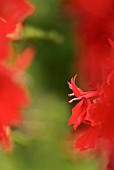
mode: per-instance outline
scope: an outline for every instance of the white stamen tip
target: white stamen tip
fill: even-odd
[[[77,100],[77,98],[74,98],[70,100],[69,103],[73,103],[72,102]]]
[[[67,95],[70,97],[71,96],[74,96],[74,93],[72,93]]]

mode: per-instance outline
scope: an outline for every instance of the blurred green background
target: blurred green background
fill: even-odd
[[[24,41],[18,42],[17,45],[22,49],[27,46],[33,46],[36,50],[36,54],[33,62],[31,66],[28,71],[28,85],[31,93],[32,101],[31,106],[24,111],[25,120],[21,128],[13,131],[14,145],[14,150],[10,153],[6,153],[0,152],[0,166],[2,170],[69,170],[95,170],[97,165],[94,159],[89,157],[89,159],[79,159],[78,156],[72,156],[73,152],[69,149],[71,144],[68,140],[67,136],[71,129],[67,124],[68,119],[71,113],[71,108],[68,103],[68,99],[67,95],[69,91],[67,83],[74,74],[73,70],[74,50],[73,42],[72,37],[72,33],[70,27],[71,20],[62,13],[61,2],[60,0],[32,0],[36,7],[36,12],[26,20],[25,25],[25,37]]]

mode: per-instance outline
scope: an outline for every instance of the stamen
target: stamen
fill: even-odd
[[[72,94],[68,94],[69,97],[74,96],[74,93],[70,93]]]
[[[69,103],[73,103],[71,102],[76,101],[77,98],[74,98],[70,100]]]
[[[81,100],[82,99],[82,95],[81,97],[71,99],[69,102],[70,103],[72,103],[74,101]]]

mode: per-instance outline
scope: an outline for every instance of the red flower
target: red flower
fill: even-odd
[[[69,84],[69,88],[74,92],[68,96],[73,96],[74,94],[76,98],[74,98],[68,102],[72,103],[71,102],[80,100],[80,101],[72,110],[72,115],[68,121],[69,126],[70,124],[74,124],[73,128],[75,129],[83,122],[88,124],[90,122],[85,122],[89,120],[86,119],[87,115],[87,111],[91,104],[90,100],[89,99],[97,96],[98,94],[98,92],[96,91],[84,92],[75,85],[75,83],[76,75],[75,77],[71,79],[71,83],[67,83]]]
[[[70,101],[81,100],[72,110],[72,115],[69,120],[68,122],[69,126],[70,124],[74,124],[74,129],[81,123],[83,122],[90,125],[89,129],[77,140],[76,147],[82,150],[95,147],[99,141],[114,141],[114,131],[113,133],[114,125],[114,118],[113,113],[114,107],[113,103],[114,99],[114,88],[113,90],[114,84],[114,72],[111,72],[108,76],[107,78],[98,89],[98,91],[82,92],[74,83],[75,78],[72,79],[70,85],[69,83],[69,87],[73,90],[74,94],[78,96],[79,97],[75,98],[72,100]],[[89,98],[91,98],[91,103],[89,99]]]
[[[23,118],[22,117],[21,111],[23,107],[27,106],[29,103],[29,98],[28,93],[25,87],[19,80],[17,76],[22,76],[23,69],[26,69],[29,65],[32,59],[34,54],[33,50],[28,48],[22,54],[17,60],[14,65],[9,68],[1,64],[0,65],[0,141],[3,147],[6,148],[10,147],[11,145],[11,136],[8,129],[13,126],[17,126],[21,122]],[[26,63],[25,61],[26,58]]]
[[[87,0],[65,0],[65,7],[68,6],[69,10],[70,13],[74,12],[75,13],[77,18],[81,22],[78,22],[78,27],[74,25],[74,30],[73,28],[74,34],[78,31],[79,36],[81,44],[80,48],[81,54],[80,52],[81,59],[81,63],[80,65],[81,69],[80,73],[82,73],[84,78],[85,78],[89,85],[90,86],[94,89],[95,89],[97,84],[102,82],[102,79],[104,79],[104,74],[107,74],[107,70],[105,69],[107,66],[107,60],[109,60],[113,57],[114,53],[113,51],[112,53],[112,49],[108,40],[111,39],[113,40],[114,34],[113,35],[114,29],[114,14],[113,16],[114,10],[114,4],[113,0],[100,0],[102,1],[94,0],[93,1]],[[77,33],[76,35],[76,42],[77,40]]]
[[[66,6],[67,6],[68,11],[72,14],[79,14],[77,13],[92,15],[90,14],[95,15],[99,17],[106,17],[113,12],[111,11],[114,10],[114,4],[113,0],[100,0],[102,1],[96,0],[91,1],[89,0],[66,0],[64,1]]]
[[[70,124],[74,124],[74,128],[78,126],[82,122],[90,124],[87,131],[82,133],[82,136],[77,140],[76,144],[76,148],[83,150],[93,148],[99,145],[101,149],[106,149],[109,157],[109,162],[106,169],[113,169],[114,165],[113,166],[113,161],[114,155],[112,151],[114,143],[114,41],[113,43],[114,37],[114,0],[65,0],[65,7],[70,15],[74,17],[74,19],[79,19],[78,29],[74,24],[74,36],[77,31],[80,39],[81,48],[81,65],[80,74],[83,70],[83,77],[85,77],[91,91],[93,88],[96,92],[88,92],[86,98],[82,91],[77,95],[75,92],[74,94],[77,98],[70,101],[74,101],[80,99],[79,103],[72,109],[72,115],[69,120]],[[73,90],[77,88],[72,81],[69,87]],[[91,104],[87,104],[88,99]],[[97,93],[94,97],[93,93]],[[77,35],[73,37],[77,38]],[[86,105],[84,102],[86,100]],[[90,95],[90,97],[87,96]]]
[[[102,132],[101,136],[105,138],[111,139],[112,140],[114,139],[114,135],[113,131],[114,127],[114,118],[113,113],[114,107],[113,103],[114,99],[114,88],[113,90],[114,84],[114,74],[113,73],[108,82],[103,83],[103,85],[101,87],[101,94],[97,100],[93,102],[90,108],[89,107],[88,118],[91,122],[92,120],[92,126],[96,126],[96,125],[101,127],[102,131]]]
[[[73,101],[80,100],[78,104],[72,109],[72,114],[69,120],[68,121],[68,125],[73,124],[74,124],[73,128],[75,129],[82,123],[88,124],[91,127],[92,121],[94,121],[90,119],[88,114],[90,114],[89,110],[90,110],[92,104],[90,100],[90,98],[94,98],[98,96],[98,91],[96,91],[84,92],[75,85],[75,81],[76,75],[75,77],[71,79],[71,83],[69,83],[69,87],[73,92],[73,94],[68,95],[70,96],[74,95],[77,97],[71,100],[70,99],[70,104]],[[95,146],[98,137],[98,133],[96,133],[96,128],[92,127],[92,128],[89,128],[85,134],[77,140],[76,144],[76,148],[79,148],[81,150],[90,148]]]
[[[15,38],[18,34],[22,27],[22,24],[26,17],[30,15],[33,11],[34,9],[33,5],[30,4],[28,0],[0,0],[0,141],[1,145],[5,148],[7,148],[12,145],[11,144],[12,140],[11,139],[11,134],[10,127],[15,126],[16,126],[21,122],[23,118],[22,117],[21,111],[23,107],[27,106],[29,103],[29,97],[27,89],[25,87],[24,82],[22,78],[22,74],[23,74],[25,69],[28,67],[32,60],[34,55],[34,50],[31,48],[26,48],[22,53],[22,54],[17,57],[16,61],[12,64],[9,64],[13,62],[13,61],[8,60],[7,65],[5,61],[8,59],[13,56],[13,49],[11,43]]]
[[[70,96],[74,94],[77,98],[72,99],[70,102],[77,100],[81,100],[72,110],[72,115],[69,120],[68,122],[69,126],[70,124],[74,124],[74,129],[76,129],[82,122],[86,124],[89,124],[90,127],[89,128],[84,134],[84,135],[77,140],[76,144],[76,148],[79,148],[81,150],[90,148],[95,147],[99,135],[99,131],[98,126],[94,126],[94,121],[95,121],[91,116],[90,111],[93,105],[92,101],[90,101],[90,98],[93,99],[99,96],[99,92],[97,91],[84,92],[76,86],[74,82],[76,77],[75,77],[71,79],[71,83],[69,83],[70,90],[71,88],[73,92]],[[99,125],[99,123],[97,120],[97,125]],[[103,117],[102,116],[98,114],[99,116]],[[94,101],[96,101],[95,99]],[[95,116],[94,118],[96,118]]]
[[[0,1],[0,43],[0,59],[4,59],[5,57],[7,60],[7,57],[11,56],[12,53],[10,52],[12,51],[11,46],[11,40],[13,36],[12,35],[18,34],[19,30],[20,32],[21,25],[25,18],[32,13],[34,8],[28,1],[22,0],[3,0],[5,1]]]

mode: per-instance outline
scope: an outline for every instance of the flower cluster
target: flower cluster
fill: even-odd
[[[33,12],[34,8],[27,0],[0,0],[0,142],[3,148],[5,149],[11,147],[12,143],[10,129],[13,126],[17,126],[22,120],[21,109],[29,104],[29,98],[27,90],[25,86],[20,80],[20,78],[23,72],[29,65],[34,55],[34,50],[30,48],[25,49],[14,61],[14,52],[13,48],[12,41],[14,41],[21,30],[24,19]]]
[[[75,18],[75,17],[79,19],[79,35],[82,46],[81,47],[81,60],[83,67],[83,72],[86,78],[86,80],[89,86],[89,91],[85,92],[76,86],[75,82],[76,76],[72,78],[70,84],[68,82],[69,88],[74,92],[68,96],[76,96],[70,102],[70,103],[74,101],[80,101],[76,105],[72,110],[72,114],[68,122],[69,126],[72,123],[75,130],[81,123],[88,125],[88,129],[84,133],[76,142],[76,148],[82,150],[96,147],[100,142],[113,143],[114,141],[114,103],[113,105],[114,99],[114,40],[114,0],[92,0],[94,1],[88,0],[66,0],[67,4],[67,9],[70,14]]]

